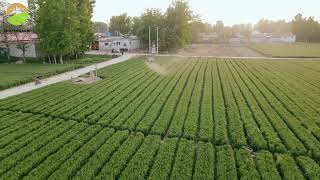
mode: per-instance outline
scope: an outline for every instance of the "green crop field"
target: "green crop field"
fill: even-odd
[[[12,87],[34,81],[38,74],[42,78],[44,78],[64,72],[72,70],[86,66],[92,64],[97,63],[111,59],[110,57],[106,56],[97,56],[92,55],[76,60],[70,61],[66,61],[66,64],[62,65],[58,65],[50,64],[52,65],[44,64],[38,64],[41,62],[38,60],[32,61],[37,63],[30,64],[10,64],[0,63],[0,90],[6,89]],[[2,58],[3,61],[6,58]]]
[[[0,90],[6,89],[15,86],[23,84],[29,82],[34,81],[37,76],[39,75],[42,77],[46,77],[71,70],[81,67],[82,66],[76,65],[53,65],[31,64],[0,64]]]
[[[169,179],[174,180],[197,179],[264,179],[268,180],[287,179],[320,179],[320,61],[310,60],[306,61],[292,60],[254,60],[246,59],[240,60],[195,58],[191,59],[175,58],[158,59],[151,64],[143,58],[138,58],[103,69],[99,73],[103,80],[91,85],[75,85],[68,81],[0,101],[0,179],[138,179]]]
[[[267,56],[276,57],[291,57],[293,58],[298,57],[305,58],[316,57],[320,57],[320,44],[306,43],[299,43],[295,44],[251,44],[250,47],[263,54]]]

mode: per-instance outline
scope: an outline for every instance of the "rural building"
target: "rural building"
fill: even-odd
[[[11,33],[6,33],[6,35],[10,50],[10,56],[15,57],[23,57],[23,54],[22,50],[18,48],[18,44],[24,44],[25,48],[26,48],[25,55],[26,57],[31,58],[35,58],[40,56],[40,52],[38,48],[38,44],[39,40],[37,34],[36,34],[32,32],[9,32]],[[0,51],[5,52],[6,50],[6,42],[5,37],[2,33],[0,36]]]
[[[286,34],[277,35],[265,33],[261,33],[257,31],[254,31],[251,36],[250,38],[250,42],[257,43],[295,43],[296,41],[296,36],[290,33]]]
[[[111,52],[115,52],[126,51],[124,52],[140,49],[141,47],[141,40],[139,37],[135,36],[122,36],[124,35],[118,36],[109,36],[102,34],[96,34],[96,42],[93,44],[92,49],[94,50],[107,51]]]
[[[296,36],[292,34],[287,34],[277,35],[265,33],[261,33],[257,31],[254,31],[249,39],[247,36],[237,35],[236,35],[229,39],[229,42],[232,43],[272,43],[295,43],[296,41]]]

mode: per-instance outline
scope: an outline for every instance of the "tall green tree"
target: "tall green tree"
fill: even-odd
[[[148,9],[139,17],[137,17],[133,18],[133,26],[132,30],[134,34],[139,36],[142,40],[144,45],[147,45],[144,47],[147,47],[149,42],[149,26],[151,30],[151,43],[156,45],[157,38],[156,29],[157,28],[159,28],[159,49],[162,50],[166,50],[166,45],[165,41],[167,28],[166,25],[165,21],[166,21],[165,17],[162,13],[160,9]]]
[[[284,20],[274,21],[265,19],[261,19],[255,26],[255,30],[256,30],[263,33],[269,33],[277,35],[286,34],[291,33],[291,23]]]
[[[95,1],[89,0],[59,0],[51,1],[41,0],[37,0],[37,4],[36,19],[36,32],[38,33],[40,40],[40,46],[44,55],[48,57],[49,59],[53,58],[54,62],[56,62],[58,57],[61,63],[63,63],[63,59],[70,56],[77,57],[89,48],[90,43],[93,41],[93,25],[91,21],[93,10],[93,8]]]
[[[96,33],[106,33],[108,30],[108,24],[104,22],[94,22],[93,25],[93,32]]]
[[[169,50],[181,48],[185,47],[187,45],[191,44],[192,38],[192,24],[193,17],[192,12],[187,1],[183,0],[174,0],[167,10],[166,14],[167,32],[166,43],[167,47]]]
[[[294,35],[295,33],[298,42],[320,42],[320,23],[313,18],[315,17],[311,17],[307,18],[302,16],[302,14],[297,14],[292,22],[292,31]]]
[[[110,29],[108,29],[112,32],[118,32],[123,34],[127,34],[131,31],[132,23],[132,18],[127,15],[127,13],[125,13],[118,16],[113,16],[110,20]]]
[[[207,23],[202,22],[200,19],[196,19],[194,20],[193,20],[191,24],[192,26],[192,43],[197,43],[201,41],[202,41],[201,36],[202,34],[206,34],[211,33],[213,32],[213,28],[212,25],[211,25]]]

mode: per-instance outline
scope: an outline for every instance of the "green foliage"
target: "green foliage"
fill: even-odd
[[[215,159],[215,150],[211,143],[204,144],[202,142],[198,144],[197,155],[195,167],[195,170],[193,179],[197,179],[206,180],[214,179]]]
[[[235,161],[233,149],[229,146],[225,145],[226,146],[221,146],[216,148],[216,164],[217,168],[216,173],[217,171],[216,177],[217,179],[222,180],[237,179],[237,174]]]
[[[167,33],[166,44],[168,49],[176,49],[185,47],[185,46],[190,44],[192,40],[192,28],[191,23],[193,19],[192,14],[192,12],[187,1],[181,0],[177,0],[172,3],[167,10],[166,14],[167,22]]]
[[[256,154],[256,162],[257,168],[260,174],[261,179],[266,180],[279,180],[282,178],[277,170],[276,164],[274,160],[273,155],[269,152],[265,151],[263,151]]]
[[[72,70],[75,68],[83,67],[82,66],[76,65],[53,65],[31,64],[19,65],[11,64],[1,64],[0,67],[0,90],[6,89],[12,87],[24,84],[30,82],[34,81],[35,79],[38,75],[44,78],[61,73]]]
[[[162,143],[158,153],[155,158],[153,165],[150,171],[150,175],[149,175],[148,179],[153,180],[164,180],[169,178],[169,176],[171,169],[171,165],[173,164],[174,160],[174,156],[176,148],[178,144],[178,139],[176,138],[167,138],[169,139],[164,139]]]
[[[109,31],[116,33],[117,32],[123,34],[127,34],[131,31],[132,23],[132,18],[130,17],[125,13],[118,16],[112,16],[110,20],[109,29]]]
[[[252,155],[248,150],[244,149],[241,149],[236,151],[236,160],[238,168],[239,179],[243,179],[247,180],[250,179],[254,180],[253,179],[257,180],[261,178],[260,177],[255,165]]]
[[[320,23],[313,17],[303,17],[302,14],[297,14],[292,22],[292,31],[294,35],[295,33],[297,40],[297,42],[320,42],[320,34],[319,36],[320,30]]]
[[[59,57],[62,64],[63,62],[63,56],[80,54],[87,50],[88,50],[89,46],[94,39],[93,34],[93,25],[91,21],[93,10],[93,8],[95,1],[87,0],[82,0],[78,1],[74,0],[68,1],[62,0],[52,1],[48,1],[40,0],[36,2],[36,3],[39,8],[37,9],[36,14],[36,31],[40,38],[40,45],[41,49],[45,56],[50,56],[54,58]]]
[[[173,180],[191,180],[192,178],[192,172],[194,160],[194,152],[193,141],[185,140],[186,139],[181,139],[179,143],[179,145],[173,166],[170,179]]]
[[[295,179],[299,180],[300,179],[304,179],[304,177],[302,173],[299,169],[293,158],[291,156],[284,154],[282,155],[277,155],[277,159],[276,161],[277,167],[278,165],[280,169],[280,173],[282,174],[284,180],[290,180]]]
[[[168,8],[166,13],[162,13],[160,9],[149,9],[144,12],[140,17],[133,18],[132,32],[142,38],[144,44],[147,48],[149,41],[149,25],[151,29],[151,43],[156,45],[157,36],[156,35],[156,28],[159,27],[159,40],[160,50],[173,50],[177,49],[182,48],[190,44],[192,40],[192,27],[193,15],[188,3],[183,0],[175,0]]]
[[[319,164],[318,164],[313,160],[308,157],[300,156],[301,157],[297,157],[297,162],[300,167],[302,167],[302,169],[305,173],[308,178],[311,179],[320,179],[320,168]]]
[[[106,33],[108,29],[108,24],[107,24],[103,22],[94,22],[93,25],[93,32],[96,33]]]
[[[275,21],[265,19],[261,19],[255,26],[255,30],[256,30],[262,33],[268,33],[276,35],[287,34],[291,33],[292,29],[291,25],[292,26],[291,22],[286,22],[285,20]]]

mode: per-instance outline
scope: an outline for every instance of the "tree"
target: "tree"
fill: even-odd
[[[278,35],[287,34],[291,32],[291,23],[284,20],[274,21],[263,19],[256,24],[254,29],[260,32],[265,33],[273,34]]]
[[[301,15],[303,14],[299,14],[295,16],[293,21],[292,22],[292,33],[295,34],[298,42],[320,42],[320,26],[319,22],[314,19],[314,17],[312,17],[306,18]]]
[[[192,28],[192,43],[196,43],[200,41],[201,41],[201,35],[203,34],[207,34],[213,32],[213,28],[210,24],[206,23],[203,23],[200,19],[196,18],[198,19],[194,19],[191,24]]]
[[[57,61],[57,57],[59,57],[60,63],[63,63],[63,59],[67,57],[77,57],[89,48],[90,43],[94,40],[93,31],[93,25],[91,21],[95,1],[91,0],[59,0],[51,1],[41,0],[37,0],[36,21],[36,31],[40,39],[40,46],[43,53],[50,59],[53,57],[55,64]]]
[[[118,32],[123,34],[127,34],[131,31],[132,23],[132,18],[130,17],[125,13],[118,16],[112,16],[112,18],[110,20],[110,31],[113,32]]]
[[[192,12],[190,9],[188,2],[187,2],[183,0],[176,0],[171,4],[167,10],[166,15],[167,34],[166,41],[166,45],[169,50],[172,50],[185,47],[187,45],[191,44],[192,38],[192,24],[191,24],[193,19]]]
[[[92,21],[91,22],[94,7],[95,1],[91,0],[79,0],[78,8],[78,13],[76,17],[79,21],[78,27],[76,29],[77,33],[78,31],[80,35],[79,38],[79,46],[76,47],[78,48],[75,53],[77,59],[77,54],[80,53],[80,54],[84,54],[84,52],[88,50],[91,44],[94,40],[93,24]]]
[[[108,24],[103,22],[94,22],[93,25],[93,29],[94,33],[106,33],[108,30]]]
[[[166,50],[165,36],[166,30],[165,16],[162,13],[160,9],[148,9],[140,16],[142,17],[137,17],[133,18],[132,32],[136,35],[137,35],[141,38],[144,45],[148,45],[149,41],[149,27],[151,28],[152,34],[151,38],[151,42],[155,44],[157,39],[156,34],[156,29],[158,26],[159,30],[159,41],[160,41],[159,45],[159,49],[162,50]]]

